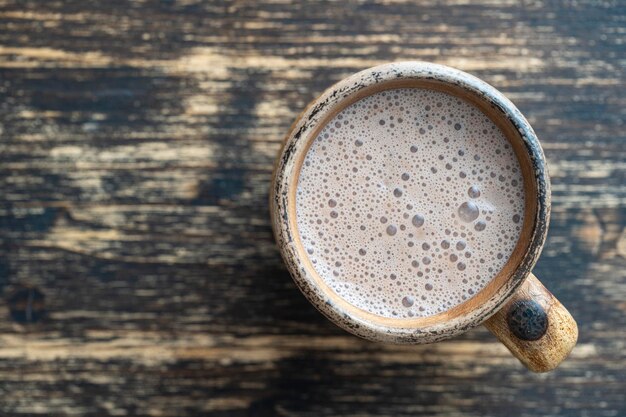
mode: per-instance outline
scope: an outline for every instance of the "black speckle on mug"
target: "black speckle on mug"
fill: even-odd
[[[521,340],[530,341],[534,341],[540,339],[546,333],[548,325],[548,318],[546,313],[542,306],[534,300],[521,300],[512,305],[507,315],[507,323],[512,333]]]

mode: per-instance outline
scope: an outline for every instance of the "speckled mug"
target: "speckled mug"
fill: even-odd
[[[496,89],[476,77],[450,67],[422,62],[398,62],[373,67],[353,75],[332,86],[311,103],[297,118],[287,136],[275,166],[270,198],[272,224],[276,240],[284,260],[295,282],[307,298],[327,317],[339,326],[356,335],[375,341],[418,344],[436,342],[464,332],[482,323],[499,338],[520,361],[533,371],[544,372],[555,368],[570,352],[577,340],[577,325],[566,309],[537,279],[531,272],[540,254],[546,238],[550,212],[550,187],[545,158],[537,137],[528,122],[514,105]],[[350,304],[335,293],[316,272],[307,257],[297,227],[295,208],[298,175],[309,147],[320,131],[337,113],[356,101],[380,91],[398,88],[426,88],[445,92],[468,101],[490,118],[503,132],[511,144],[519,161],[524,181],[525,213],[520,238],[507,263],[485,288],[463,303],[444,312],[427,317],[409,318],[386,318],[368,312]]]

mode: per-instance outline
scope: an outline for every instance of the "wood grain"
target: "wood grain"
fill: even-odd
[[[534,372],[547,372],[553,370],[566,359],[576,344],[578,333],[577,324],[566,308],[549,292],[535,276],[531,273],[517,291],[514,297],[499,311],[487,320],[484,324],[511,352],[523,364]]]
[[[0,413],[8,415],[260,416],[281,415],[324,416],[510,416],[614,416],[625,415],[626,239],[626,177],[624,59],[626,8],[623,2],[399,1],[340,2],[54,1],[4,1],[0,3],[0,285]],[[558,370],[544,375],[529,374],[487,330],[479,328],[449,342],[416,347],[373,344],[345,334],[322,317],[299,293],[282,265],[271,236],[267,200],[272,165],[282,139],[298,112],[326,87],[353,72],[385,61],[422,59],[458,67],[489,82],[513,100],[535,128],[548,158],[553,188],[552,226],[544,253],[534,272],[579,321],[579,344]]]

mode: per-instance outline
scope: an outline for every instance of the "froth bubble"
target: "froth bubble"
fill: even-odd
[[[402,300],[402,302],[403,306],[408,308],[414,305],[414,301],[413,297],[409,296],[405,296]]]
[[[471,202],[464,202],[459,206],[458,211],[459,216],[463,221],[468,223],[474,221],[479,215],[479,208],[475,203]]]
[[[430,283],[426,283],[428,284],[425,284],[425,288],[427,291],[431,291],[433,288],[433,287]]]
[[[409,174],[407,173],[403,173],[401,176],[402,180],[407,181],[409,178]]]
[[[459,240],[456,245],[456,249],[460,251],[461,250],[463,250],[466,246],[466,242],[462,240]]]
[[[331,218],[336,218],[338,217],[338,213],[335,211],[331,211],[330,214]]]
[[[441,243],[441,247],[444,249],[448,249],[450,246],[450,242],[447,240],[443,240]]]
[[[418,149],[417,146],[414,145],[410,147],[410,151],[413,153],[416,153]]]
[[[395,188],[393,192],[394,196],[399,198],[400,197],[401,197],[403,193],[401,189],[399,188]]]
[[[474,228],[476,231],[481,231],[485,230],[486,226],[486,222],[481,220],[475,223]]]
[[[359,249],[359,255],[363,256],[366,255],[366,251],[363,249]]]
[[[337,204],[337,203],[334,199],[330,199],[328,202],[329,207],[334,208]]]
[[[415,214],[412,219],[412,223],[414,226],[419,228],[420,227],[424,225],[425,220],[423,216],[419,214]]]
[[[521,221],[521,216],[518,214],[514,214],[516,215],[513,215],[512,219],[514,223],[519,223],[520,219]]]
[[[471,198],[476,198],[480,197],[481,193],[479,188],[475,185],[472,185],[468,190],[468,196]]]
[[[386,233],[390,236],[394,236],[397,232],[397,228],[393,225],[389,225],[386,229]]]
[[[385,216],[381,216],[380,218],[380,222],[383,224],[385,224],[388,220]]]

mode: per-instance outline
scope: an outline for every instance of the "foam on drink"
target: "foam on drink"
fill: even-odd
[[[428,89],[406,88],[375,93],[349,106],[335,116],[321,131],[306,155],[298,181],[296,202],[297,224],[301,240],[316,271],[334,292],[353,305],[376,315],[399,318],[422,317],[443,312],[467,300],[484,288],[506,264],[520,236],[524,213],[523,182],[518,161],[507,139],[495,124],[473,105],[452,95]]]

